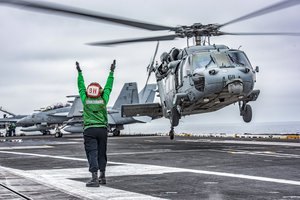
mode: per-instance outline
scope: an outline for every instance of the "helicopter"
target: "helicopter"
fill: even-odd
[[[227,35],[235,36],[238,35],[253,35],[251,36],[270,35],[300,36],[300,33],[280,32],[225,32],[220,30],[224,27],[239,22],[298,5],[300,1],[296,0],[287,0],[279,2],[237,18],[222,24],[207,24],[195,23],[191,25],[175,26],[168,26],[145,22],[81,9],[52,3],[34,1],[16,0],[0,0],[0,4],[19,7],[37,11],[82,18],[90,20],[98,20],[153,31],[166,31],[173,32],[173,34],[159,36],[88,43],[88,45],[97,46],[114,45],[127,43],[172,40],[179,38],[183,38],[187,39],[187,47],[181,49],[175,47],[160,56],[160,62],[155,63],[155,59],[159,46],[158,42],[151,61],[147,68],[148,75],[146,85],[152,73],[154,73],[158,87],[158,95],[160,98],[160,103],[156,103],[145,105],[122,105],[122,117],[140,116],[144,115],[154,117],[164,116],[170,120],[171,129],[169,133],[170,139],[174,139],[174,127],[178,126],[181,117],[189,115],[211,112],[219,110],[229,105],[238,103],[241,116],[246,124],[252,121],[252,109],[249,103],[257,100],[261,90],[253,89],[256,81],[256,75],[259,71],[259,67],[253,67],[245,52],[238,49],[232,49],[224,45],[219,45],[211,44],[211,37]],[[193,39],[194,44],[190,46],[188,42]]]

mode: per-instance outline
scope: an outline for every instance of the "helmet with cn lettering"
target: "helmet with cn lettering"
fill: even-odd
[[[87,93],[87,97],[92,98],[97,98],[101,96],[103,90],[100,84],[95,82],[94,82],[90,84],[89,84],[87,88],[86,95]]]

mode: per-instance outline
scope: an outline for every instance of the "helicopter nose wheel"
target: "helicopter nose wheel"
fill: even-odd
[[[252,109],[250,105],[245,103],[244,101],[242,106],[240,106],[240,102],[239,101],[240,110],[240,114],[243,118],[244,122],[248,123],[251,122],[252,118]]]

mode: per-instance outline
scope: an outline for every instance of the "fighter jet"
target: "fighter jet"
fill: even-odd
[[[124,129],[124,125],[128,124],[137,123],[145,123],[149,122],[153,119],[147,116],[133,117],[121,117],[121,105],[144,103],[143,104],[147,103],[151,103],[154,101],[155,95],[156,84],[150,84],[146,85],[142,91],[138,95],[137,83],[134,82],[130,83],[125,83],[117,99],[112,108],[108,108],[108,128],[109,132],[113,133],[114,136],[120,136],[120,131]],[[82,114],[83,106],[79,96],[76,96],[68,117],[72,118],[66,123],[70,126],[64,127],[64,131],[72,133],[83,133],[83,125]]]
[[[62,126],[69,118],[67,116],[71,108],[70,104],[68,103],[64,104],[60,103],[54,105],[43,108],[36,113],[34,113],[23,118],[17,121],[17,126],[22,126],[21,131],[27,132],[38,131],[42,132],[44,135],[49,134],[51,129],[56,129],[57,134],[56,136],[61,138],[61,134],[58,127]]]

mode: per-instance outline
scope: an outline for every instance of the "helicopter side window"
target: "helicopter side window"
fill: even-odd
[[[165,82],[166,90],[165,88],[166,92],[167,93],[168,93],[174,89],[174,76],[170,75],[166,78]]]
[[[190,75],[191,73],[191,57],[189,56],[190,57],[186,58],[183,64],[182,70],[183,72],[182,71],[183,77],[186,77]]]
[[[182,85],[183,71],[183,66],[185,63],[185,61],[182,61],[178,67],[178,70],[176,74],[177,78],[177,82],[178,82],[177,88],[181,87]]]
[[[231,61],[235,64],[239,66],[250,66],[251,68],[250,61],[249,63],[248,59],[244,53],[239,51],[240,52],[236,51],[232,51],[234,52],[229,52],[228,55]]]
[[[216,67],[216,66],[215,62],[213,58],[210,54],[211,53],[199,53],[201,54],[197,54],[193,56],[193,67],[194,69],[201,68]]]

